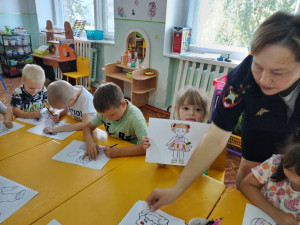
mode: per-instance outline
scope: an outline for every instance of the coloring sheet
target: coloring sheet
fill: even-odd
[[[102,151],[98,154],[98,156],[96,160],[92,160],[90,161],[88,157],[82,158],[82,157],[86,150],[86,144],[83,142],[75,140],[72,141],[72,142],[61,151],[52,158],[52,159],[64,162],[78,165],[94,169],[101,170],[110,159],[110,158],[105,155]],[[99,145],[100,149],[104,147]]]
[[[185,166],[189,160],[193,152],[203,137],[207,132],[211,124],[204,123],[185,121],[153,118],[149,118],[148,136],[151,146],[147,149],[146,154],[146,162],[151,162],[165,164],[178,165]]]
[[[2,136],[6,134],[10,133],[19,129],[23,127],[24,127],[24,125],[14,122],[13,123],[13,127],[8,129],[3,123],[3,121],[0,121],[0,136]]]
[[[48,120],[34,127],[27,130],[27,131],[35,134],[52,138],[60,140],[64,140],[65,139],[74,133],[75,133],[75,131],[67,132],[63,132],[48,134],[43,132],[43,129],[46,127],[59,126],[66,125],[69,123],[59,122],[55,122],[51,120],[51,121]]]
[[[43,123],[45,121],[49,120],[53,121],[52,120],[49,114],[48,115],[48,111],[47,108],[43,108],[41,111],[42,117],[38,119],[36,117],[36,119],[20,118],[16,118],[17,120],[27,123],[31,124],[36,125]]]
[[[38,192],[30,189],[13,181],[8,179],[1,176],[0,177],[0,223],[1,223],[14,213],[29,201],[36,195],[38,194]]]
[[[62,225],[56,220],[54,219],[47,224],[48,225]]]
[[[244,217],[242,225],[254,225],[258,224],[269,225],[276,225],[276,222],[268,215],[260,209],[252,205],[248,204],[247,203],[244,215]]]
[[[172,216],[160,210],[154,211],[156,212],[151,212],[147,205],[148,204],[144,201],[138,200],[123,219],[119,224],[120,225],[129,225],[127,224],[134,225],[185,225],[184,221],[178,218]]]

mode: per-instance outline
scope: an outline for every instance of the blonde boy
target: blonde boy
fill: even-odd
[[[86,123],[90,121],[92,117],[96,114],[93,104],[93,97],[91,93],[87,91],[84,87],[79,85],[73,86],[69,83],[63,80],[59,80],[51,83],[48,87],[48,102],[50,106],[56,109],[63,109],[60,113],[53,115],[52,118],[55,121],[59,121],[60,116],[64,115],[68,113],[75,119],[81,121],[81,122],[73,124],[61,126],[51,127],[46,127],[44,130],[45,133],[53,133],[69,131],[81,130]]]
[[[1,101],[0,102],[0,112],[3,116],[4,117],[3,122],[3,124],[8,128],[12,128],[13,126],[13,122],[12,124],[13,117],[11,113]]]
[[[44,85],[45,79],[45,75],[44,71],[40,66],[33,64],[27,64],[23,69],[21,81],[23,83],[19,87],[14,90],[10,103],[12,107],[12,112],[16,117],[27,118],[41,118],[41,112],[40,114],[41,109],[45,107],[44,102],[47,101],[47,91]]]
[[[104,124],[107,133],[112,137],[128,141],[136,145],[132,147],[116,148],[110,148],[108,147],[104,148],[104,153],[109,157],[131,156],[138,155],[144,155],[145,151],[141,142],[143,136],[147,136],[147,128],[145,118],[140,110],[130,102],[124,99],[124,96],[120,87],[112,83],[106,83],[99,86],[94,94],[94,106],[98,113],[83,129],[84,137],[87,146],[87,150],[83,157],[88,156],[91,161],[91,159],[95,160],[100,150],[93,139],[93,130],[100,125]]]

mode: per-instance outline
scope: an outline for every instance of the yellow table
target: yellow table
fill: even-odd
[[[39,145],[48,141],[52,140],[51,138],[39,135],[34,134],[30,132],[27,132],[27,130],[35,126],[35,125],[30,124],[14,119],[14,121],[25,126],[15,131],[0,137],[0,161],[4,159],[24,151]],[[64,116],[61,120],[62,122],[71,123],[76,123],[76,120],[75,120],[68,116]],[[81,135],[82,137],[82,133],[76,132],[67,138],[65,141],[69,141],[74,139],[77,135]]]
[[[128,157],[117,158],[108,162],[101,171],[61,162],[51,159],[55,155],[71,142],[69,138],[63,141],[52,140],[5,159],[0,162],[0,175],[39,192],[36,196],[1,224],[31,224],[75,195],[93,183],[98,179],[105,175],[128,160]],[[97,129],[97,140],[98,144],[106,145],[108,143],[116,143],[116,140],[110,137],[103,131]],[[118,140],[119,147],[132,145],[124,141]],[[76,140],[83,141],[83,138],[80,132],[76,132]]]
[[[213,210],[209,218],[217,219],[223,217],[225,218],[222,221],[222,225],[241,225],[243,221],[245,208],[247,203],[253,204],[241,193],[241,192],[233,188],[230,187],[229,186],[221,197],[220,201],[218,202],[216,206]]]
[[[33,127],[34,125],[29,124],[21,122],[17,120],[14,121],[18,123],[23,125],[25,126],[15,131],[0,137],[0,160],[2,160],[9,157],[24,151],[28,149],[51,140],[51,138],[34,134],[26,131],[27,130]]]
[[[126,162],[98,180],[94,183],[62,204],[35,223],[35,225],[49,223],[53,218],[65,225],[74,225],[79,224],[90,225],[99,224],[107,225],[118,224],[125,216],[137,200],[145,200],[153,189],[159,187],[167,187],[173,185],[179,174],[178,167],[172,166],[168,166],[161,168],[155,164],[149,163],[145,163],[145,156],[140,156],[131,158]],[[173,204],[160,208],[165,212],[187,221],[194,217],[207,217],[215,205],[225,189],[225,185],[222,183],[204,175],[199,179],[178,199]]]

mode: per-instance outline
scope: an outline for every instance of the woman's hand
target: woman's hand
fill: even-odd
[[[152,191],[152,193],[148,196],[146,200],[151,211],[155,211],[161,207],[161,206],[169,204],[176,200],[177,198],[180,194],[175,188],[176,187],[172,187],[170,188],[156,189]]]

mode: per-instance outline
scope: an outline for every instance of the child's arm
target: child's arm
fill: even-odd
[[[35,119],[36,118],[41,118],[42,114],[41,116],[40,110],[35,110],[32,112],[26,112],[17,107],[12,107],[12,111],[13,113],[16,117],[25,118]]]
[[[75,131],[82,130],[85,125],[89,122],[91,118],[91,114],[83,114],[82,119],[82,121],[78,123],[70,124],[61,126],[51,127],[45,127],[43,131],[46,133],[55,133],[62,132]]]
[[[92,122],[88,122],[83,128],[83,133],[84,139],[86,143],[87,147],[85,154],[81,157],[84,158],[87,156],[88,156],[90,160],[96,160],[98,154],[100,150],[98,145],[95,142],[93,138],[93,131],[97,128],[90,123]]]
[[[246,195],[248,199],[258,207],[268,214],[270,216],[276,221],[278,225],[298,225],[298,221],[296,219],[289,215],[281,211],[271,203],[261,194],[260,189],[262,188],[263,184],[259,183],[259,182],[253,174],[254,173],[250,173],[242,182],[240,188],[242,192]]]
[[[145,155],[146,151],[143,146],[143,143],[133,146],[120,148],[114,148],[106,147],[104,148],[104,152],[108,157],[112,158],[126,156],[134,156]]]
[[[2,113],[4,116],[3,124],[8,128],[12,128],[13,126],[13,122],[12,124],[13,118],[13,117],[12,113],[8,110],[7,109]]]

